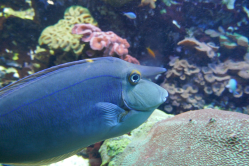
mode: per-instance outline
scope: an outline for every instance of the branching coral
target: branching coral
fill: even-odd
[[[39,44],[41,45],[46,44],[49,48],[54,50],[61,49],[67,52],[71,50],[77,55],[80,55],[85,45],[81,43],[80,42],[80,38],[81,39],[83,35],[73,34],[71,32],[74,25],[74,24],[81,23],[87,23],[95,25],[97,25],[97,23],[95,22],[87,8],[84,8],[80,6],[71,6],[65,11],[64,15],[64,19],[59,20],[57,24],[48,27],[44,29],[39,39]]]
[[[248,38],[236,33],[228,33],[220,26],[217,31],[210,29],[205,30],[205,32],[201,31],[198,36],[200,41],[196,39],[194,34],[191,38],[186,38],[178,43],[178,45],[183,45],[188,48],[180,47],[176,52],[176,56],[170,60],[169,65],[170,67],[166,73],[164,83],[161,85],[168,90],[170,95],[167,105],[171,104],[175,113],[176,113],[195,108],[201,108],[202,104],[196,105],[199,101],[192,100],[196,94],[188,93],[176,93],[177,89],[182,88],[186,85],[196,86],[200,90],[196,93],[203,99],[204,103],[208,104],[221,106],[225,109],[229,109],[243,112],[242,108],[246,106],[246,102],[241,102],[249,96],[245,93],[249,78],[249,66],[248,62],[249,57],[248,48]],[[227,89],[226,87],[230,79],[236,80],[236,85],[234,90]],[[210,58],[201,57],[201,52],[203,52]],[[222,46],[220,49],[214,43]],[[204,35],[201,37],[200,33]],[[240,98],[240,100],[235,98]]]
[[[110,31],[106,32],[101,31],[100,29],[92,25],[88,24],[76,24],[72,30],[73,35],[74,34],[83,34],[82,41],[85,42],[89,42],[89,44],[92,50],[96,50],[101,51],[103,50],[103,56],[114,56],[114,54],[118,55],[121,59],[138,64],[140,63],[134,58],[129,55],[128,54],[128,49],[130,46],[126,39],[123,39],[114,33]]]
[[[249,74],[249,65],[245,62],[240,62],[226,61],[217,65],[218,64],[211,63],[206,66],[198,66],[190,64],[188,60],[184,59],[180,60],[179,57],[173,57],[168,65],[173,67],[167,71],[165,75],[166,77],[165,82],[160,85],[169,91],[169,98],[168,103],[181,111],[178,112],[182,112],[184,110],[189,110],[195,108],[199,109],[203,107],[206,102],[207,97],[212,94],[216,96],[221,97],[225,90],[226,90],[226,86],[231,78],[238,78],[239,75],[243,79],[247,79]],[[239,98],[243,96],[243,91],[246,87],[241,84],[237,84],[236,94],[235,92],[232,97]],[[228,71],[232,71],[232,73],[238,76],[231,76]]]

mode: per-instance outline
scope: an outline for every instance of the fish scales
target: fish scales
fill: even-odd
[[[90,62],[82,61],[82,63],[77,62],[67,66],[61,67],[56,67],[50,71],[41,71],[45,74],[37,74],[38,78],[25,79],[16,85],[11,85],[8,91],[4,88],[4,92],[0,99],[0,163],[25,164],[31,165],[38,162],[58,157],[61,159],[63,154],[70,154],[75,151],[99,141],[124,134],[139,125],[148,118],[152,112],[150,104],[142,115],[136,108],[140,109],[140,105],[135,101],[130,101],[133,97],[132,91],[134,90],[135,95],[139,95],[139,91],[135,88],[141,85],[130,85],[127,80],[130,71],[136,69],[141,70],[144,66],[138,66],[126,62],[116,58],[97,58]],[[140,79],[141,84],[155,86],[159,93],[157,93],[159,99],[154,104],[153,109],[157,107],[166,100],[167,94],[165,90],[153,83]],[[155,69],[155,74],[165,71],[161,68],[146,67]],[[132,124],[129,123],[138,117],[142,119]]]

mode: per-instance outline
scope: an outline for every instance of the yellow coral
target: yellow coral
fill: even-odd
[[[15,11],[11,8],[4,8],[3,13],[4,17],[6,17],[7,18],[11,16],[18,17],[22,19],[26,19],[33,20],[35,15],[34,9],[32,8],[30,8],[24,11]]]
[[[72,34],[72,29],[74,25],[74,24],[81,23],[87,23],[92,24],[96,26],[97,24],[94,20],[90,13],[88,9],[80,6],[72,6],[68,8],[67,8],[64,14],[64,19],[59,20],[57,24],[48,27],[44,29],[39,39],[39,45],[47,44],[50,49],[62,49],[68,53],[71,49],[76,55],[80,55],[85,45],[80,43],[80,39],[81,39],[83,35]]]

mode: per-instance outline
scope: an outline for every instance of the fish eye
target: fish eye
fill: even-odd
[[[134,72],[133,70],[129,76],[129,80],[128,78],[129,82],[133,85],[136,85],[140,80],[141,76],[140,72],[136,70],[134,70]]]

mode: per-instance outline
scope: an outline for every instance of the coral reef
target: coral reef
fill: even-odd
[[[84,35],[72,34],[71,32],[74,25],[74,24],[83,23],[87,23],[95,25],[97,25],[97,23],[95,22],[87,8],[84,8],[80,6],[71,6],[65,11],[64,15],[64,19],[59,20],[57,24],[48,27],[44,29],[39,39],[39,45],[47,45],[49,48],[54,50],[61,49],[64,51],[69,52],[71,49],[77,55],[81,54],[84,47],[84,44],[80,43],[80,39]]]
[[[165,111],[170,110],[170,112],[178,113],[193,109],[201,109],[206,103],[209,107],[213,107],[217,106],[226,109],[247,113],[243,108],[247,107],[247,103],[242,101],[248,98],[248,94],[244,93],[244,90],[248,84],[249,75],[248,54],[248,38],[240,34],[227,32],[220,26],[217,31],[212,29],[209,29],[190,35],[190,32],[182,41],[178,42],[179,47],[177,48],[175,56],[170,56],[169,69],[165,75],[164,83],[161,84],[170,94],[168,102],[165,106]],[[237,88],[235,93],[229,93],[226,87],[230,79],[235,79],[237,83]],[[187,86],[190,86],[197,90],[197,92],[185,91]],[[170,104],[172,108],[168,109]],[[199,39],[194,38],[199,36]]]
[[[126,147],[124,151],[115,157],[112,161],[114,165],[163,165],[167,162],[167,165],[230,165],[237,164],[248,165],[249,163],[248,159],[249,155],[248,143],[249,135],[248,129],[249,115],[245,115],[240,113],[210,109],[191,111],[177,115],[175,117],[163,120],[155,124],[148,133],[142,134],[133,139],[131,143]]]

